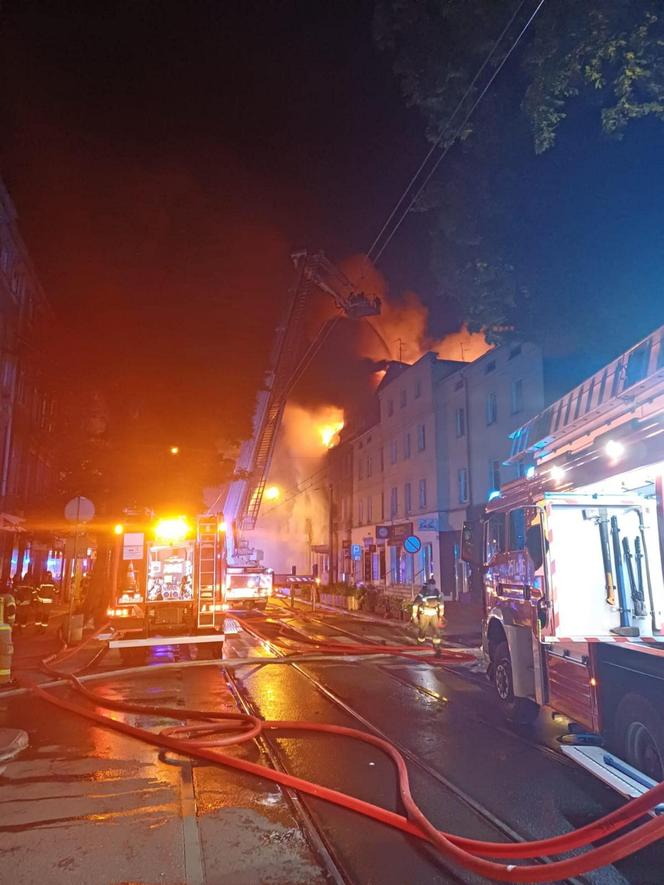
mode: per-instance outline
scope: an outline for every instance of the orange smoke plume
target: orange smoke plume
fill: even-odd
[[[416,361],[427,352],[433,351],[442,359],[470,362],[478,358],[491,349],[482,332],[470,333],[465,325],[437,341],[428,334],[428,309],[415,292],[407,291],[396,297],[390,294],[386,280],[365,255],[356,255],[344,261],[340,267],[364,294],[381,297],[382,310],[380,315],[368,320],[376,334],[364,336],[363,346],[364,354],[376,360],[391,359],[411,363]]]

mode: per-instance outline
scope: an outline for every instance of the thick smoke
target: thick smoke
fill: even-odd
[[[324,467],[326,453],[343,425],[343,412],[338,407],[326,405],[311,409],[290,402],[285,411],[282,429],[270,472],[270,483],[280,488],[280,497],[274,502],[265,502],[251,543],[265,552],[265,563],[279,573],[289,572],[294,564],[301,575],[311,573],[310,547],[328,543],[327,480]]]
[[[391,292],[384,277],[365,256],[357,255],[346,260],[340,265],[349,278],[356,283],[359,289],[369,295],[378,295],[382,301],[382,310],[380,315],[368,321],[374,332],[365,331],[361,340],[361,356],[377,360],[390,359],[411,363],[416,361],[427,351],[435,352],[440,358],[472,362],[490,349],[482,333],[470,333],[464,325],[457,331],[448,334],[438,341],[428,333],[429,311],[415,291],[406,291],[397,296]]]

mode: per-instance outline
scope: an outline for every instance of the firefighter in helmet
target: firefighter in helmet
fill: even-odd
[[[444,603],[433,573],[424,584],[421,590],[412,602],[412,621],[418,628],[417,645],[424,645],[429,637],[431,638],[436,657],[441,655],[441,638],[440,631],[443,625],[444,611]]]

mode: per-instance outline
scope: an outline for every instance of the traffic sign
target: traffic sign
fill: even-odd
[[[143,559],[144,551],[144,533],[125,533],[123,543],[123,560],[127,561]]]
[[[354,560],[360,560],[362,556],[362,549],[361,545],[357,544],[351,544],[351,558]]]
[[[66,505],[64,511],[65,518],[70,522],[79,523],[83,523],[91,521],[94,517],[95,513],[95,508],[92,501],[82,496],[77,496],[69,501]]]
[[[376,525],[376,539],[379,541],[386,541],[389,546],[400,546],[405,538],[412,534],[413,530],[413,522],[409,522],[387,525]]]
[[[414,535],[410,535],[404,539],[403,544],[403,548],[405,552],[412,554],[419,552],[422,546],[421,540],[418,536]]]

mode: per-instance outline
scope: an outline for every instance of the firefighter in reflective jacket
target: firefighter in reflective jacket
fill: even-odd
[[[434,576],[432,575],[412,602],[412,621],[418,628],[417,645],[424,645],[430,637],[437,657],[441,654],[441,640],[440,631],[443,625],[444,605],[440,592],[436,584]]]

